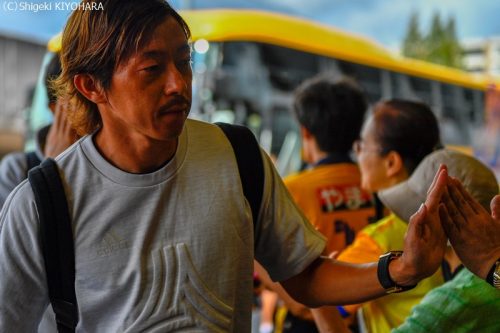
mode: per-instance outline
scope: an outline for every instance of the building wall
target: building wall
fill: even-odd
[[[489,37],[491,38],[467,40],[461,42],[464,52],[464,63],[465,69],[471,72],[494,75],[495,76],[500,76],[500,37]]]
[[[22,137],[24,129],[24,112],[29,103],[29,95],[30,91],[35,85],[39,72],[42,59],[46,49],[44,43],[24,40],[14,37],[0,34],[0,156],[6,152],[14,149],[22,148]]]

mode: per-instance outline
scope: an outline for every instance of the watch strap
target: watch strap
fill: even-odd
[[[377,270],[377,276],[379,281],[382,286],[386,291],[386,293],[398,293],[412,289],[417,285],[407,286],[400,286],[395,283],[390,276],[389,269],[389,263],[393,260],[401,256],[404,253],[401,251],[389,251],[379,257],[379,260]]]
[[[491,285],[497,289],[500,289],[500,257],[493,265],[490,270],[486,278],[486,281]]]

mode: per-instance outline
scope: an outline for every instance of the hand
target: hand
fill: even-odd
[[[405,286],[415,285],[422,279],[431,275],[440,267],[446,247],[446,236],[440,222],[439,210],[441,198],[446,190],[447,177],[447,170],[445,166],[441,165],[428,191],[426,201],[422,204],[420,208],[410,219],[407,232],[405,236],[404,249],[403,255],[398,259],[391,261],[389,268],[391,277],[398,285]]]
[[[57,156],[66,149],[78,139],[78,136],[69,123],[66,113],[71,111],[69,102],[59,99],[56,104],[54,115],[54,120],[49,130],[45,144],[44,151],[45,157],[53,158]]]
[[[441,222],[446,233],[455,251],[463,263],[468,269],[481,278],[485,279],[494,262],[500,258],[500,195],[495,196],[491,202],[491,208],[492,212],[491,216],[464,188],[458,180],[450,178],[448,182],[448,189],[443,198],[444,205],[440,210]]]

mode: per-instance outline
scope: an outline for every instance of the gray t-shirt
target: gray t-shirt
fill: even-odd
[[[267,269],[274,280],[284,280],[302,272],[322,251],[326,241],[305,219],[293,203],[268,157],[263,152],[265,175],[263,202],[256,227],[255,244],[250,206],[243,196],[235,158],[231,146],[220,129],[214,125],[188,119],[173,159],[160,170],[146,174],[132,174],[119,170],[104,159],[96,149],[91,136],[85,137],[57,158],[66,187],[75,238],[76,279],[75,286],[79,309],[78,332],[162,332],[182,330],[201,332],[250,332],[253,257]],[[39,245],[37,213],[30,184],[25,182],[13,191],[0,215],[0,332],[34,332],[48,303],[44,267]]]

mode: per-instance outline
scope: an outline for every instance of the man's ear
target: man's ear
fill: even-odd
[[[389,177],[392,177],[399,174],[399,173],[406,172],[404,168],[404,164],[400,154],[398,152],[394,151],[390,151],[385,158],[386,175]]]
[[[76,89],[84,96],[89,100],[96,104],[106,102],[106,96],[103,88],[91,75],[87,74],[76,74],[73,79]]]

